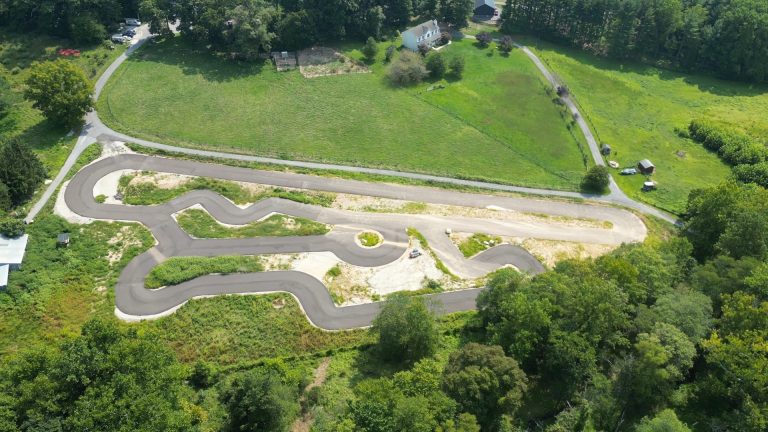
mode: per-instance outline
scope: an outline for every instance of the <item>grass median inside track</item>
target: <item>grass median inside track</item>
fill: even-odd
[[[467,60],[463,78],[427,82],[408,88],[395,88],[386,80],[383,56],[387,44],[382,43],[378,60],[370,66],[372,72],[312,78],[306,78],[297,70],[278,73],[270,62],[240,63],[223,60],[179,37],[142,48],[116,72],[98,103],[100,117],[113,128],[135,136],[176,145],[275,157],[385,168],[538,187],[576,190],[586,167],[578,139],[569,131],[570,121],[548,93],[542,77],[524,53],[514,51],[506,57],[493,47],[482,49],[469,40],[455,42],[441,51],[447,59],[461,55]],[[359,45],[336,47],[349,57],[360,59]]]
[[[216,257],[172,257],[152,269],[145,279],[145,287],[150,289],[166,286],[177,285],[204,275],[215,274],[250,273],[263,271],[263,265],[258,257],[248,256],[218,256]]]
[[[327,225],[304,218],[275,214],[261,221],[257,221],[241,226],[230,227],[220,224],[207,212],[197,209],[190,209],[178,215],[177,220],[182,229],[192,236],[198,238],[244,238],[268,236],[299,236],[322,235],[328,233],[329,229]]]

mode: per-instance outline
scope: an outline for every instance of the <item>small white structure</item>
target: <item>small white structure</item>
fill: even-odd
[[[8,275],[10,271],[20,269],[28,241],[28,235],[25,234],[17,238],[10,238],[0,235],[0,289],[6,288],[8,283]]]
[[[403,46],[413,51],[418,51],[419,45],[423,44],[431,48],[433,46],[440,40],[441,34],[439,26],[435,19],[420,24],[407,30],[402,33]]]

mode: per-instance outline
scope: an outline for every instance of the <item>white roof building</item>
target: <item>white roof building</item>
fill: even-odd
[[[20,268],[23,260],[28,240],[28,235],[25,234],[17,238],[10,238],[0,235],[0,288],[7,287],[8,273],[12,270],[16,270]]]
[[[402,35],[403,45],[407,48],[413,51],[418,51],[418,46],[422,44],[432,48],[441,37],[441,32],[437,21],[433,19],[433,20],[426,21],[403,32]]]

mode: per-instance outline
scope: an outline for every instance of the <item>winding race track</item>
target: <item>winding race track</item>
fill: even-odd
[[[543,272],[543,266],[524,249],[509,245],[496,246],[467,260],[444,233],[447,226],[458,232],[482,232],[495,235],[512,236],[606,244],[640,241],[646,236],[646,228],[636,216],[624,210],[610,207],[456,192],[442,189],[365,182],[259,170],[139,155],[121,155],[103,159],[84,168],[71,180],[63,198],[71,211],[88,218],[140,222],[149,228],[157,241],[156,246],[132,260],[123,271],[116,286],[116,313],[124,319],[147,319],[169,314],[192,298],[228,294],[287,292],[295,296],[312,323],[320,328],[332,330],[368,326],[379,311],[380,303],[336,307],[322,282],[307,274],[295,271],[280,271],[244,274],[204,276],[178,285],[152,290],[144,288],[144,278],[157,265],[172,256],[256,255],[330,251],[345,262],[362,267],[382,266],[400,258],[408,251],[407,227],[414,227],[425,236],[437,255],[455,273],[463,277],[479,277],[509,263],[528,273]],[[369,213],[325,208],[270,197],[243,210],[212,191],[193,191],[160,206],[131,206],[97,203],[94,198],[94,188],[99,179],[110,173],[124,169],[172,173],[295,188],[461,206],[546,214],[611,222],[612,228],[572,227],[554,224],[473,218]],[[333,229],[327,235],[296,237],[267,237],[240,239],[193,239],[177,225],[173,214],[198,204],[221,223],[241,225],[278,213],[305,218],[332,225]],[[442,313],[474,309],[478,288],[432,295]],[[386,239],[380,247],[364,249],[356,244],[354,235],[363,230],[376,230]]]

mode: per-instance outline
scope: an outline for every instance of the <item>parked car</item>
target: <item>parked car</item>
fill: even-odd
[[[122,34],[124,36],[132,38],[135,36],[136,36],[136,31],[132,29],[127,29],[129,30],[125,30]]]
[[[413,249],[409,254],[409,258],[412,259],[416,258],[422,255],[421,251],[420,251],[417,249]]]
[[[139,26],[141,25],[141,21],[140,21],[136,18],[125,18],[125,24],[132,26]]]
[[[637,174],[637,169],[635,168],[627,168],[620,171],[621,176],[622,175],[633,175]]]
[[[131,39],[121,34],[115,34],[111,36],[111,41],[114,43],[122,44]]]

